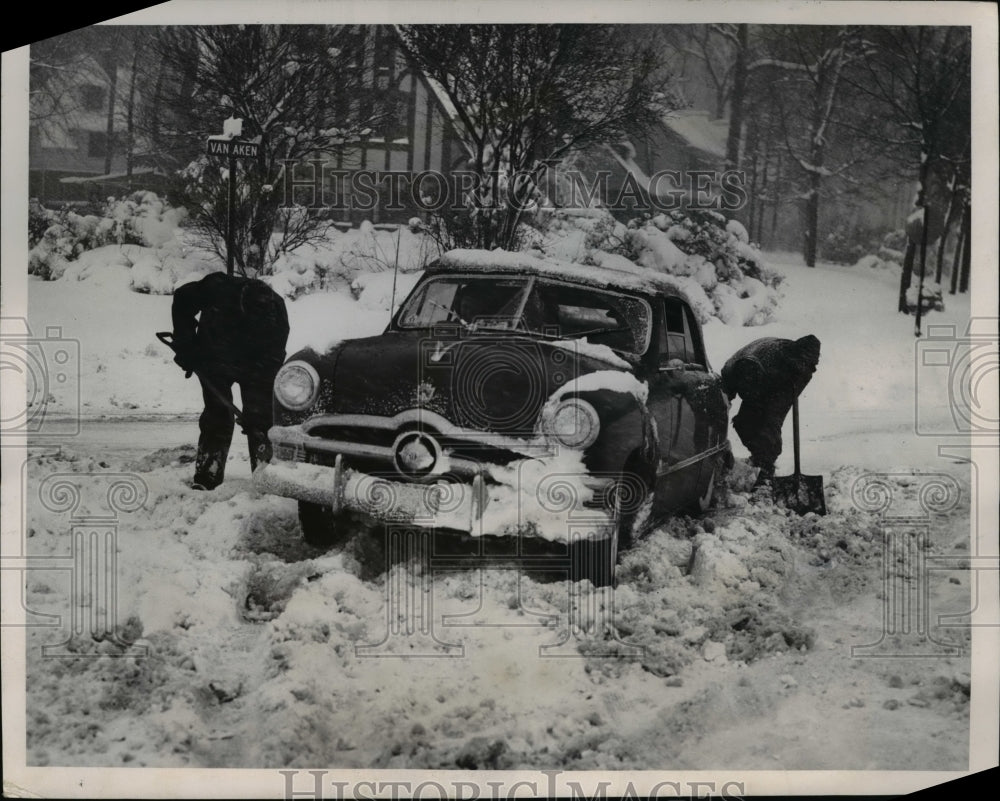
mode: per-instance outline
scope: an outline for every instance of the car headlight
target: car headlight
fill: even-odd
[[[600,419],[597,412],[591,404],[579,398],[573,398],[558,402],[555,406],[547,410],[543,418],[543,428],[546,434],[565,446],[577,449],[587,448],[595,442],[600,432]]]
[[[286,364],[279,370],[274,383],[274,390],[277,400],[285,407],[291,410],[297,411],[305,409],[312,405],[317,397],[320,384],[319,376],[314,368],[306,362],[296,360]]]

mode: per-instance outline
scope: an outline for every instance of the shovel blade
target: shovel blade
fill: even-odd
[[[818,515],[826,515],[826,507],[822,476],[798,475],[776,477],[772,479],[772,496],[775,503],[783,505],[787,508],[801,515],[812,512]]]

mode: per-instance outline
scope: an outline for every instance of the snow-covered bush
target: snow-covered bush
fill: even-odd
[[[905,257],[905,253],[908,243],[906,232],[902,229],[899,229],[886,233],[883,237],[877,253],[878,257],[884,261],[902,263]]]
[[[29,202],[28,233],[28,244],[29,250],[35,247],[42,239],[46,230],[51,226],[56,214],[39,203],[37,199],[32,198]]]
[[[758,249],[750,243],[746,229],[739,223],[715,212],[677,211],[630,222],[627,226],[615,220],[607,210],[596,208],[571,209],[565,208],[551,211],[545,237],[533,247],[548,256],[576,262],[626,270],[637,265],[676,276],[684,287],[696,313],[703,323],[714,316],[731,325],[760,325],[770,320],[778,299],[777,287],[782,277],[768,268]]]
[[[282,252],[275,261],[269,275],[261,277],[278,293],[291,299],[313,291],[325,291],[350,287],[357,276],[386,272],[391,274],[398,261],[400,275],[420,270],[440,253],[437,243],[424,229],[411,221],[408,225],[390,229],[379,229],[366,220],[358,228],[345,231],[331,230],[324,241],[301,246],[290,252]]]
[[[941,284],[933,281],[925,281],[921,291],[919,281],[915,281],[906,292],[906,302],[910,313],[915,313],[917,309],[917,302],[919,292],[923,314],[929,311],[944,311],[944,302]]]
[[[868,254],[862,257],[856,262],[854,266],[861,269],[874,269],[891,270],[897,272],[901,269],[901,265],[896,261],[890,258],[883,258],[883,252],[880,248],[879,254]]]
[[[141,191],[120,199],[110,198],[96,214],[81,214],[69,208],[54,211],[38,208],[29,212],[29,245],[44,221],[48,223],[39,239],[30,247],[28,272],[47,280],[55,280],[63,275],[69,263],[78,259],[83,253],[109,245],[138,245],[157,248],[170,242],[185,215],[185,209],[172,207],[152,192]]]
[[[885,238],[880,230],[860,225],[849,226],[842,224],[825,236],[820,242],[819,255],[821,259],[829,262],[841,264],[855,264],[859,258],[868,253],[877,252]]]

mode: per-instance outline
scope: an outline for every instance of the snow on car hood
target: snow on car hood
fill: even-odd
[[[428,330],[412,331],[391,331],[379,336],[345,342],[337,349],[336,358],[327,361],[327,374],[319,373],[333,388],[322,396],[327,399],[314,413],[392,416],[408,409],[423,408],[436,413],[464,428],[517,436],[532,436],[542,407],[556,391],[590,373],[605,376],[596,384],[587,384],[580,389],[593,389],[641,386],[630,372],[608,368],[629,366],[607,349],[585,343],[573,348],[573,342],[551,342],[513,333],[491,333],[456,336],[432,336]],[[612,377],[621,374],[624,378],[616,382]]]

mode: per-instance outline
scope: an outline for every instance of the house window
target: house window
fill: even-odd
[[[384,116],[384,125],[382,126],[386,140],[390,142],[408,137],[409,133],[409,109],[410,95],[397,89],[393,89],[377,93]]]
[[[84,109],[88,111],[100,111],[104,109],[106,104],[105,97],[105,88],[98,85],[85,85],[81,87],[81,102]]]

